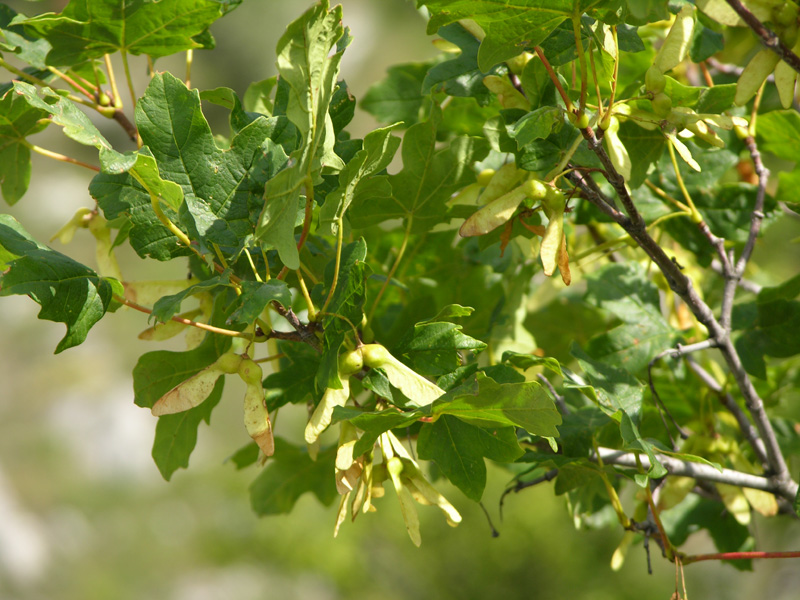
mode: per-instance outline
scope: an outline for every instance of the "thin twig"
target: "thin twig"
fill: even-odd
[[[716,393],[722,403],[735,418],[743,435],[752,448],[757,458],[765,469],[769,468],[769,463],[764,444],[760,438],[757,431],[750,421],[731,395],[725,391],[715,378],[693,359],[689,357],[686,362],[706,386]]]
[[[541,380],[549,390],[555,401],[556,406],[563,415],[567,415],[571,412],[568,406],[566,405],[565,400],[563,395],[558,394],[554,387],[546,377],[540,372],[537,376],[539,380]]]
[[[742,278],[738,280],[737,285],[745,291],[757,295],[761,291],[763,286],[749,280]],[[718,260],[714,259],[711,264],[711,269],[720,275],[724,275],[722,264]]]

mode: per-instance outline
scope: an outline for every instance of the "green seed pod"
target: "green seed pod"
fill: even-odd
[[[481,186],[486,186],[490,182],[496,171],[493,169],[483,169],[477,176],[477,183]]]
[[[734,102],[737,105],[742,105],[750,100],[769,75],[776,67],[780,59],[778,55],[771,50],[765,48],[758,52],[750,61],[743,71],[737,83],[737,87]]]
[[[375,368],[380,367],[392,358],[391,355],[386,348],[379,344],[370,344],[362,346],[361,350],[364,364],[371,368]]]
[[[654,65],[651,65],[647,71],[645,77],[645,86],[647,91],[656,94],[663,92],[666,86],[666,79],[662,71]]]
[[[778,25],[786,27],[796,24],[798,13],[798,6],[791,2],[786,2],[781,5],[772,8],[773,21]]]
[[[242,380],[248,385],[258,385],[260,388],[263,375],[261,367],[256,363],[250,359],[243,359],[238,368],[238,373]]]
[[[652,104],[654,113],[658,116],[664,118],[668,117],[672,110],[672,100],[669,96],[662,92],[655,95],[651,102]]]
[[[546,198],[549,187],[539,180],[531,179],[522,184],[522,188],[527,197],[537,200],[542,200]]]
[[[227,374],[233,374],[238,373],[240,367],[243,360],[243,356],[231,352],[227,352],[219,357],[216,364],[220,370]]]
[[[685,59],[689,51],[693,35],[694,21],[694,7],[690,4],[685,4],[677,16],[654,61],[654,66],[664,73],[672,69]]]
[[[338,363],[340,376],[348,376],[359,371],[363,368],[363,360],[361,348],[348,352],[347,352],[339,357]]]

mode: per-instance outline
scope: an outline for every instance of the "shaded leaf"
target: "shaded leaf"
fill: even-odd
[[[444,415],[432,423],[425,423],[420,430],[417,443],[417,451],[421,459],[434,461],[451,482],[459,488],[470,499],[480,502],[486,483],[486,471],[484,457],[501,462],[512,462],[524,453],[517,440],[515,429],[511,427],[485,428],[472,426],[453,416]]]
[[[121,285],[117,281],[118,290],[112,281],[99,277],[93,270],[74,260],[35,241],[11,215],[0,215],[0,254],[6,269],[0,276],[0,295],[27,295],[42,306],[37,318],[66,324],[67,332],[56,348],[56,353],[80,344],[84,341],[89,330],[111,307],[113,293],[124,293]]]
[[[173,473],[180,468],[187,468],[190,456],[195,447],[197,440],[198,427],[203,420],[210,425],[211,412],[221,399],[224,382],[224,378],[219,378],[208,398],[199,405],[189,410],[180,413],[160,416],[158,420],[152,452],[153,458],[164,479],[169,481]]]
[[[335,446],[319,453],[317,460],[313,462],[306,451],[276,437],[275,442],[275,453],[266,466],[250,486],[250,499],[253,510],[260,516],[289,513],[301,495],[311,492],[325,505],[330,505],[337,496],[333,474],[336,450]]]

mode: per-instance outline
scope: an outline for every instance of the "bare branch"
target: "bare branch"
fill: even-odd
[[[737,285],[746,292],[757,294],[762,290],[762,286],[747,279],[742,278],[738,280]],[[723,271],[723,267],[720,261],[716,259],[713,259],[711,265],[712,270],[721,275],[724,275]]]
[[[718,470],[712,466],[702,463],[684,461],[670,456],[660,455],[659,461],[670,475],[684,476],[702,480],[761,490],[771,493],[792,501],[797,493],[798,485],[793,482],[788,486],[783,482],[774,478],[760,476],[729,469]],[[650,467],[649,458],[644,454],[638,455],[620,450],[600,447],[598,452],[604,463],[633,468],[638,468],[639,464],[646,470]]]
[[[722,386],[718,383],[714,377],[704,369],[692,358],[687,358],[687,363],[692,370],[696,373],[703,383],[718,395],[721,402],[735,418],[743,435],[753,449],[758,459],[762,464],[765,469],[769,468],[769,462],[763,441],[759,436],[757,431],[731,395],[723,390]]]
[[[558,394],[554,387],[550,382],[544,375],[540,373],[537,377],[544,383],[551,393],[555,401],[556,406],[562,414],[567,415],[570,413],[570,409],[566,404],[563,395]]]

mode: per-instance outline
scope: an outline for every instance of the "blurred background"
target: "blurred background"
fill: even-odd
[[[202,425],[189,471],[178,471],[167,484],[149,457],[156,419],[133,404],[131,371],[141,353],[157,349],[181,349],[182,341],[153,345],[135,337],[147,324],[145,315],[125,310],[107,316],[90,333],[86,343],[55,357],[52,352],[64,332],[62,325],[36,319],[39,306],[25,297],[6,297],[0,305],[0,598],[20,600],[165,599],[169,600],[394,598],[516,598],[667,599],[675,588],[675,567],[661,558],[653,543],[653,575],[649,575],[642,545],[633,547],[621,572],[611,572],[609,562],[622,533],[617,530],[576,531],[563,503],[546,484],[507,498],[501,521],[497,503],[510,474],[491,466],[484,502],[500,535],[494,539],[483,511],[451,487],[438,483],[466,518],[458,529],[448,528],[435,508],[421,509],[423,544],[419,550],[410,543],[392,493],[380,501],[379,512],[343,524],[338,539],[332,537],[336,509],[323,507],[312,497],[301,498],[292,515],[258,519],[250,509],[247,488],[256,474],[255,468],[238,471],[226,459],[248,440],[241,424],[241,388],[233,381],[213,416],[213,427]],[[229,86],[242,96],[249,83],[274,75],[274,47],[285,26],[307,8],[308,2],[247,1],[212,27],[218,49],[195,53],[192,82],[198,89]],[[408,0],[344,0],[344,21],[356,38],[344,56],[341,72],[357,99],[391,64],[425,59],[437,53],[425,33],[425,17]],[[47,241],[80,207],[91,206],[88,171],[35,156],[31,190],[15,207],[1,207],[19,219],[38,240]],[[800,585],[800,570],[794,561],[761,561],[750,574],[716,563],[699,563],[686,569],[688,591],[692,597],[795,599]],[[183,278],[184,266],[141,261],[125,246],[118,253],[126,279]],[[797,523],[756,520],[754,530],[760,549],[790,549],[800,533]],[[63,138],[55,126],[36,139],[39,145],[96,163],[96,154]],[[93,239],[81,231],[67,249],[53,241],[53,247],[93,265]],[[6,3],[25,14],[61,10],[66,2],[26,2],[18,0]],[[120,129],[109,122],[97,123],[119,149],[130,149]],[[357,110],[352,134],[359,137],[376,125],[369,115]],[[144,58],[132,58],[138,94],[146,85]],[[158,61],[155,67],[183,75],[183,57]],[[689,545],[688,552],[713,552],[709,540],[699,535]],[[215,131],[227,134],[224,112],[208,112]]]

